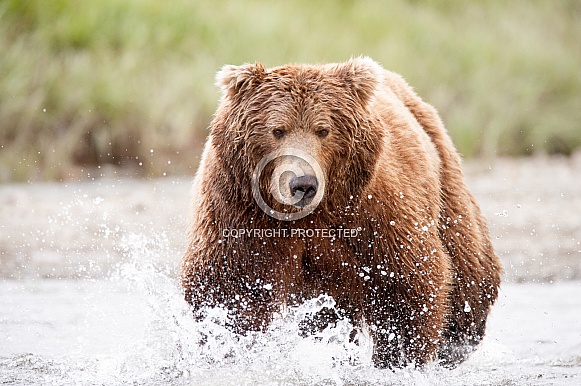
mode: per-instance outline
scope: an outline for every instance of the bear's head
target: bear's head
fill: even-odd
[[[377,126],[370,103],[381,80],[381,67],[369,58],[356,58],[343,63],[320,65],[289,65],[268,69],[260,64],[247,64],[239,66],[225,66],[217,75],[217,83],[222,90],[222,99],[212,124],[211,142],[214,153],[224,175],[237,186],[229,188],[229,193],[240,195],[244,201],[255,201],[272,217],[285,220],[298,219],[297,213],[308,214],[317,208],[319,213],[332,213],[346,206],[351,199],[359,194],[371,178],[382,144],[382,132]]]

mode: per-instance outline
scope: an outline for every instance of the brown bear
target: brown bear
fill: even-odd
[[[268,69],[258,63],[224,67],[217,75],[217,82],[223,92],[194,182],[193,217],[187,251],[183,259],[181,277],[186,299],[200,316],[206,307],[222,307],[228,310],[230,328],[237,333],[264,330],[280,307],[296,305],[325,293],[333,297],[341,314],[358,326],[366,325],[374,343],[373,361],[376,366],[394,368],[436,360],[451,367],[463,360],[482,338],[489,310],[497,297],[501,268],[490,241],[486,223],[463,178],[460,158],[435,109],[418,97],[400,76],[388,71],[369,58],[362,57],[336,64],[312,65],[289,65]]]

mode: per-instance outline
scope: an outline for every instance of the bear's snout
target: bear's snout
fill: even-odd
[[[291,194],[293,197],[298,194],[302,194],[302,197],[299,203],[305,203],[316,195],[318,187],[318,182],[316,176],[312,175],[308,175],[298,176],[295,175],[290,179],[289,186]]]
[[[311,202],[313,197],[317,194],[317,190],[319,186],[319,182],[318,182],[316,177],[312,175],[308,175],[300,176],[294,175],[289,182],[289,189],[292,197],[296,197],[301,199],[294,205],[302,207],[307,206]]]

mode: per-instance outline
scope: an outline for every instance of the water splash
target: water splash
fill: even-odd
[[[401,370],[395,373],[388,370],[375,369],[372,362],[372,342],[365,330],[353,325],[346,319],[341,319],[323,330],[307,337],[301,336],[301,323],[306,318],[324,309],[334,310],[336,305],[332,297],[325,295],[309,300],[300,306],[281,309],[265,332],[254,332],[243,336],[235,334],[226,328],[227,311],[219,308],[207,309],[204,320],[195,321],[190,308],[184,301],[179,284],[175,278],[171,277],[159,256],[163,249],[164,239],[151,240],[138,235],[129,235],[126,239],[127,251],[132,257],[129,263],[120,268],[117,279],[130,283],[144,295],[143,299],[147,306],[147,326],[140,348],[126,357],[120,367],[119,376],[141,382],[157,380],[163,382],[194,384],[315,384],[341,385],[354,383],[379,384],[389,379],[396,384],[415,384],[426,376],[413,369]],[[354,330],[358,335],[353,339]]]
[[[226,312],[219,308],[209,309],[204,320],[195,321],[190,308],[183,299],[182,289],[176,277],[177,267],[165,233],[153,235],[126,234],[123,240],[124,262],[108,280],[74,280],[0,283],[0,337],[6,337],[0,359],[0,380],[6,384],[111,385],[238,385],[242,384],[275,385],[492,385],[522,383],[533,384],[541,371],[545,377],[573,377],[580,367],[578,357],[559,353],[539,357],[538,361],[523,361],[524,352],[513,352],[496,340],[487,337],[470,359],[454,370],[446,370],[433,363],[421,369],[410,368],[394,371],[376,369],[371,362],[372,344],[365,327],[359,328],[343,318],[322,331],[306,337],[301,337],[301,321],[318,311],[336,308],[332,297],[322,295],[299,306],[281,309],[265,332],[238,336],[226,328]],[[494,320],[489,333],[507,339],[521,336],[513,333],[514,323],[523,310],[513,305],[498,309],[505,317]],[[527,293],[515,286],[517,299],[526,299]],[[22,306],[22,315],[2,311]],[[528,332],[516,344],[526,347]],[[575,319],[575,307],[565,307]],[[564,288],[569,293],[579,288]],[[351,339],[354,329],[357,333],[356,339]],[[543,287],[538,294],[548,292]],[[545,329],[534,329],[535,334]],[[567,352],[576,352],[574,347]]]

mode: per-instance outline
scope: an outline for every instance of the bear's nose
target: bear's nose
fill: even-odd
[[[303,199],[308,199],[314,197],[317,191],[318,183],[316,176],[311,175],[306,175],[302,176],[294,176],[290,181],[289,185],[292,197],[298,192],[303,192]]]

